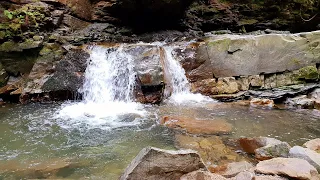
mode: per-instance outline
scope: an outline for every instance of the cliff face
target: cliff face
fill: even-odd
[[[237,0],[213,0],[207,1],[191,0],[71,0],[6,0],[0,2],[0,94],[12,95],[17,97],[26,92],[33,94],[52,92],[45,87],[45,91],[39,90],[49,77],[56,77],[53,82],[60,79],[59,72],[68,72],[62,84],[67,85],[62,88],[52,90],[68,98],[72,95],[64,92],[73,92],[81,85],[84,70],[81,64],[86,60],[80,58],[72,60],[65,59],[67,53],[71,57],[78,57],[72,53],[80,54],[79,57],[87,57],[87,53],[70,51],[84,44],[100,42],[126,42],[131,43],[141,41],[178,41],[186,37],[199,38],[206,32],[221,30],[230,30],[235,33],[266,29],[287,30],[292,32],[309,31],[319,29],[320,17],[319,10],[320,2],[309,0],[287,0],[283,1],[263,0],[247,0],[243,1]],[[236,44],[235,52],[229,50],[221,54],[240,54],[245,52],[237,49],[245,49],[243,44]],[[163,88],[158,82],[157,87],[141,87],[144,94],[148,94],[151,88],[157,93]],[[278,42],[267,38],[268,46]],[[188,74],[190,69],[182,62]],[[189,74],[189,80],[195,82],[202,79],[193,80]],[[146,102],[153,98],[142,97]],[[280,47],[280,52],[283,44],[279,43],[276,47]],[[305,46],[309,48],[309,42],[304,42]],[[317,41],[311,48],[318,47]],[[256,74],[244,74],[247,75],[257,75],[262,72],[256,72]],[[196,58],[195,63],[204,59]],[[68,68],[62,68],[65,64],[69,64]],[[203,46],[199,47],[199,55]],[[200,38],[204,43],[206,38]],[[216,45],[223,46],[223,42]],[[281,55],[285,57],[285,50]],[[52,87],[61,87],[54,84]],[[213,58],[217,53],[212,53]],[[211,74],[216,72],[209,70]],[[151,102],[159,101],[159,98]]]

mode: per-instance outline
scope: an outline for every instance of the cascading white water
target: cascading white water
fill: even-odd
[[[212,100],[200,94],[195,94],[190,92],[190,87],[189,83],[185,74],[185,71],[179,62],[173,57],[172,52],[175,48],[172,46],[163,46],[163,48],[165,52],[165,72],[170,79],[171,92],[171,96],[168,99],[176,103],[182,103],[186,101],[193,101],[197,102],[210,101]],[[166,94],[167,97],[170,94]],[[168,93],[168,91],[165,92]]]
[[[141,105],[132,101],[132,94],[135,83],[135,74],[134,70],[133,57],[124,51],[124,50],[121,46],[116,48],[108,48],[100,46],[95,46],[91,48],[90,58],[89,58],[87,63],[88,65],[85,74],[85,81],[83,87],[78,91],[82,92],[85,99],[81,102],[69,104],[64,104],[62,108],[57,115],[59,119],[68,119],[68,123],[73,126],[76,124],[82,124],[84,123],[90,126],[99,126],[103,125],[107,128],[114,127],[135,125],[136,122],[118,122],[122,119],[117,117],[120,115],[129,114],[135,114],[141,116],[145,113]]]
[[[135,73],[133,70],[133,57],[124,51],[122,47],[114,49],[109,49],[99,46],[97,46],[92,48],[90,59],[85,75],[85,81],[83,87],[80,91],[84,94],[84,100],[87,102],[101,103],[110,102],[132,102],[132,92],[134,87],[135,81]]]

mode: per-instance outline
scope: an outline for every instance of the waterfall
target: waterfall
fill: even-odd
[[[197,93],[198,94],[191,93],[190,88],[191,88],[187,78],[185,74],[185,71],[179,61],[174,58],[172,53],[175,47],[173,46],[163,46],[163,47],[165,54],[164,70],[166,75],[167,76],[169,81],[167,86],[170,86],[166,89],[165,94],[165,96],[168,97],[170,102],[176,103],[180,104],[184,102],[188,102],[192,101],[197,103],[202,102],[212,101],[212,99]]]
[[[133,69],[134,67],[133,61],[133,57],[129,54],[124,51],[122,46],[115,48],[105,48],[100,46],[96,46],[91,49],[91,54],[85,74],[85,81],[83,87],[80,91],[84,94],[84,101],[87,102],[101,103],[112,102],[132,102],[132,94],[135,83],[135,78],[136,74]]]
[[[143,116],[146,113],[141,104],[133,102],[133,94],[132,94],[135,83],[135,78],[136,74],[134,70],[133,58],[130,54],[126,53],[123,47],[108,48],[101,46],[94,46],[90,49],[90,56],[87,62],[87,68],[85,74],[85,79],[83,87],[79,91],[83,94],[84,100],[80,102],[68,103],[63,104],[61,109],[57,114],[58,119],[68,120],[68,124],[73,127],[76,125],[83,125],[92,127],[101,126],[107,127],[105,128],[135,125],[137,122],[133,121],[129,122],[123,119],[124,123],[119,117],[127,114],[135,114],[139,116]],[[62,123],[66,126],[66,121]]]

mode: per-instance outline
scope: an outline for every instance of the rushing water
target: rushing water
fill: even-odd
[[[190,94],[190,88],[184,70],[172,55],[172,47],[160,45],[165,51],[165,70],[171,81],[171,97],[160,106],[142,105],[132,101],[132,91],[135,84],[135,74],[133,66],[133,57],[126,53],[122,47],[114,48],[108,48],[97,46],[91,48],[91,54],[85,74],[85,82],[83,88],[79,90],[84,94],[84,100],[80,102],[66,102],[62,104],[47,104],[7,105],[0,108],[0,143],[2,147],[0,151],[0,179],[48,178],[71,179],[117,179],[136,154],[143,148],[147,146],[154,146],[167,149],[175,149],[174,132],[157,124],[160,118],[166,115],[175,115],[199,119],[223,119],[234,126],[233,132],[224,138],[234,139],[244,136],[265,136],[274,137],[288,142],[292,145],[296,144],[300,145],[308,139],[319,137],[319,112],[310,110],[299,111],[277,110],[270,110],[218,103],[198,94]],[[40,176],[37,172],[60,166],[64,167],[53,175]]]

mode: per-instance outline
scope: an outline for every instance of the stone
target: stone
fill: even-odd
[[[213,135],[216,134],[227,134],[231,133],[232,129],[232,125],[224,120],[220,119],[204,120],[193,119],[195,118],[182,117],[164,116],[161,120],[161,124],[167,127],[174,129],[185,131],[188,133],[193,134]]]
[[[164,150],[152,147],[148,147],[143,149],[130,164],[126,169],[123,174],[120,178],[120,180],[130,180],[139,179],[144,180],[151,179],[149,180],[156,179],[162,180],[167,179],[178,179],[185,174],[201,169],[205,167],[199,155],[195,151],[189,150],[184,150],[174,151]]]
[[[277,74],[275,73],[273,74],[265,74],[264,77],[265,77],[264,86],[262,86],[266,89],[269,89],[277,87]]]
[[[218,78],[217,85],[216,90],[217,88],[218,94],[231,94],[239,92],[238,84],[235,79],[234,77],[226,77],[222,78]]]
[[[253,76],[249,76],[248,78],[250,86],[251,87],[262,87],[264,84],[264,75],[251,75]]]
[[[228,94],[233,94],[239,92],[239,89],[238,84],[235,78],[233,77],[226,77],[222,78],[217,79],[219,80],[213,79],[206,79],[192,84],[191,92],[200,93],[206,95]]]
[[[284,177],[278,176],[264,175],[256,175],[255,178],[255,180],[287,180],[289,179]]]
[[[238,174],[233,178],[230,179],[234,180],[253,180],[255,177],[255,173],[253,172],[247,171],[243,171],[245,172],[241,172]]]
[[[291,85],[293,84],[292,79],[293,73],[291,72],[284,72],[282,73],[278,73],[276,76],[276,87],[286,86]]]
[[[225,169],[222,171],[214,172],[221,175],[227,178],[235,177],[237,175],[241,172],[248,171],[253,168],[253,166],[252,164],[245,161],[240,161],[242,162],[236,162],[230,163],[226,165],[226,169]]]
[[[255,138],[242,138],[238,139],[238,141],[242,149],[246,152],[250,154],[254,154],[256,149],[258,149],[258,148],[273,144],[277,144],[282,143],[281,141],[273,138],[263,137],[257,137]]]
[[[280,142],[282,143],[270,144],[269,144],[263,147],[259,148],[255,150],[255,155],[256,159],[261,160],[265,160],[277,157],[287,157],[289,156],[289,152],[291,147],[288,143],[284,142]]]
[[[254,107],[268,107],[270,108],[274,107],[274,101],[269,99],[264,99],[254,98],[250,101],[250,105]]]
[[[307,95],[300,95],[302,96],[298,96],[293,98],[288,98],[286,102],[284,103],[289,106],[301,108],[306,109],[313,109],[314,107],[315,101],[311,99],[308,98]]]
[[[291,157],[303,159],[307,161],[312,165],[319,171],[320,169],[320,154],[315,151],[312,150],[307,148],[304,148],[300,146],[295,146],[291,148],[289,153],[289,157]]]
[[[0,87],[2,87],[6,85],[8,78],[9,77],[7,73],[3,67],[1,63],[0,64]]]
[[[249,90],[250,85],[248,77],[242,76],[241,76],[235,80],[237,80],[238,87],[240,91],[245,91]]]
[[[215,78],[224,77],[249,76],[263,74],[269,74],[281,72],[297,70],[309,66],[313,66],[320,62],[320,54],[315,51],[310,51],[309,46],[312,45],[318,47],[319,37],[320,31],[316,31],[312,32],[295,34],[279,34],[257,35],[258,36],[251,35],[247,36],[231,35],[230,34],[217,36],[211,36],[205,39],[205,43],[199,45],[199,46],[196,50],[197,56],[201,57],[206,60],[198,67],[186,72],[189,73],[192,71],[192,77],[198,77],[199,80],[210,78],[206,75],[213,74]],[[258,86],[263,85],[265,81],[259,81],[259,80],[251,85]],[[311,68],[312,71],[315,68]]]
[[[317,176],[318,174],[317,170],[305,160],[296,158],[274,158],[269,160],[261,161],[257,164],[255,172],[263,174],[281,175],[288,176],[292,178],[303,179],[310,179],[314,176]]]
[[[303,144],[303,146],[307,148],[315,151],[319,153],[320,151],[320,138],[318,138],[316,139],[310,140]]]
[[[175,136],[175,146],[179,149],[191,149],[197,151],[200,155],[204,162],[208,167],[209,170],[214,173],[217,172],[221,170],[225,170],[226,168],[225,164],[231,163],[237,161],[244,161],[245,159],[240,156],[234,150],[229,147],[225,145],[219,136],[202,137],[198,137],[193,135],[188,135],[178,134],[178,132]]]
[[[319,100],[320,100],[320,88],[318,88],[316,89],[310,93],[310,99]]]
[[[182,176],[180,179],[181,180],[227,180],[227,179],[220,175],[211,173],[207,171],[199,170],[197,171],[191,172]]]

